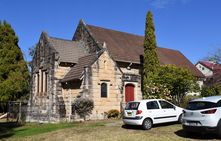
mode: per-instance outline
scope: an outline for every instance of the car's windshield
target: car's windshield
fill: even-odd
[[[125,110],[137,110],[139,106],[140,102],[130,102],[126,105]]]
[[[192,101],[194,102],[189,102],[189,103],[186,109],[191,110],[200,110],[204,109],[213,108],[217,106],[217,104],[212,102],[198,101]]]

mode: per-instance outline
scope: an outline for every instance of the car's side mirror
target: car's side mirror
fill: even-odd
[[[174,110],[176,110],[176,106],[173,106]]]

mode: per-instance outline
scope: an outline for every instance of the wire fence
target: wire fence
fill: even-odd
[[[26,117],[27,113],[27,104],[26,102],[16,101],[10,101],[8,102],[0,102],[0,122],[25,122]]]
[[[31,122],[44,122],[46,123],[64,121],[73,121],[76,117],[77,116],[75,110],[74,106],[69,104],[60,103],[52,104],[52,105],[47,103],[44,104],[28,106],[27,109],[28,109],[26,121]]]
[[[10,101],[8,102],[0,102],[0,122],[44,122],[46,123],[64,121],[73,121],[79,115],[76,115],[75,109],[73,105],[69,104],[60,103],[52,104],[45,103],[36,105],[29,105],[28,103],[19,101]]]
[[[46,103],[46,101],[41,103],[42,104],[36,104],[30,105],[26,102],[16,101],[10,101],[8,102],[0,102],[0,122],[18,122],[22,123],[27,122],[50,123],[61,122],[65,121],[69,122],[77,120],[82,120],[80,119],[85,118],[78,114],[76,107],[72,104],[68,102],[66,103],[63,102],[59,103]],[[105,118],[108,116],[104,113],[100,113],[96,112],[94,116],[99,119],[101,118]],[[82,108],[81,111],[83,110]]]

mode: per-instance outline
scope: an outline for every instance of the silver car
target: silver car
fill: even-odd
[[[183,129],[188,132],[213,132],[217,133],[221,138],[221,96],[212,96],[208,97],[205,97],[197,99],[190,101],[187,107],[184,111],[182,125],[183,123]]]

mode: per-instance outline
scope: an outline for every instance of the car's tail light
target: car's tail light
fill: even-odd
[[[210,109],[212,110],[203,111],[200,113],[205,114],[214,114],[215,113],[217,109]]]
[[[136,112],[136,116],[137,115],[142,113],[142,110],[137,110]]]

